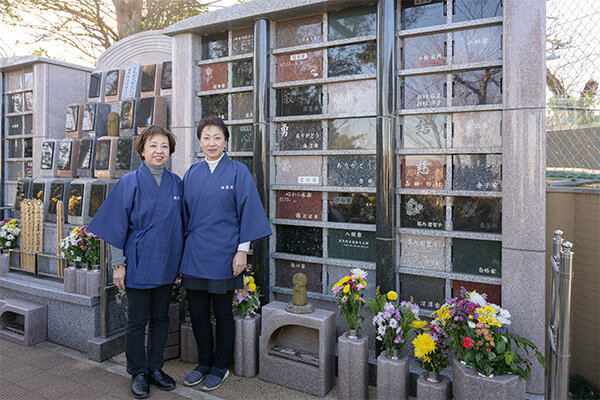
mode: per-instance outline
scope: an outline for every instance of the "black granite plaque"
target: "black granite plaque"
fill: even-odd
[[[110,149],[111,143],[107,140],[102,140],[97,142],[96,146],[95,165],[95,170],[107,170],[109,167],[110,153]]]
[[[68,216],[82,216],[82,203],[84,188],[84,184],[70,184],[70,189],[68,204]]]
[[[105,198],[106,194],[106,184],[92,184],[90,189],[89,206],[88,216],[92,217],[94,216],[103,202]]]
[[[65,129],[68,133],[69,132],[77,131],[78,124],[79,110],[80,105],[71,105],[67,107],[66,118]]]
[[[153,121],[153,117],[154,105],[155,100],[154,97],[143,98],[139,99],[139,106],[137,111],[136,120],[136,127],[146,127],[152,125]]]
[[[50,185],[50,201],[48,207],[48,213],[56,216],[57,203],[59,200],[64,201],[63,197],[64,187],[64,183],[55,182]]]
[[[276,251],[279,252],[312,256],[321,257],[323,248],[322,228],[318,228],[298,226],[278,225],[277,224],[276,229],[277,240]]]
[[[247,60],[243,61],[232,62],[232,86],[235,87],[253,86],[253,60]]]
[[[492,17],[502,16],[503,13],[502,8],[502,0],[455,0],[453,7],[454,12],[453,21],[455,22],[459,22]]]
[[[307,278],[307,291],[321,293],[322,291],[322,265],[320,264],[296,261],[280,260],[276,260],[276,287],[293,288],[292,278],[297,273],[303,273]]]
[[[406,116],[401,118],[401,126],[402,148],[441,148],[446,147],[446,114],[427,114],[425,115],[416,115]]]
[[[42,200],[44,199],[45,183],[35,182],[32,187],[32,199],[37,199]]]
[[[236,125],[230,127],[231,137],[231,152],[246,152],[253,151],[253,129],[252,125]]]
[[[41,162],[41,169],[51,169],[53,161],[55,141],[46,141],[42,143]]]
[[[228,32],[223,32],[202,37],[202,58],[203,60],[219,58],[228,56]]]
[[[13,117],[9,117],[7,118],[8,130],[8,135],[22,135],[23,133],[23,117],[21,116],[15,116]]]
[[[120,129],[129,129],[133,128],[134,115],[135,105],[135,99],[128,99],[130,100],[125,100],[121,102],[120,123]]]
[[[215,115],[220,118],[225,120],[228,119],[228,101],[227,94],[217,94],[219,95],[201,96],[202,116],[203,118],[211,115]]]
[[[20,211],[21,201],[27,198],[27,196],[30,183],[31,185],[30,181],[25,180],[21,180],[17,183],[15,199],[14,208],[16,211]]]
[[[88,97],[91,98],[96,98],[100,96],[100,89],[101,85],[102,73],[101,71],[96,71],[91,74],[90,77],[88,92]]]
[[[440,196],[404,195],[401,198],[401,227],[424,229],[434,229],[443,230],[445,226],[445,206],[444,197]]]
[[[446,64],[446,33],[420,36],[406,38],[402,40],[402,69],[422,68],[434,67]]]
[[[413,76],[402,78],[402,107],[407,109],[414,108],[429,108],[444,107],[446,104],[446,76],[443,74],[432,74],[430,75]]]
[[[8,158],[19,158],[23,157],[23,153],[22,140],[18,139],[14,140],[15,139],[11,140],[8,140]]]
[[[376,118],[354,118],[350,119],[336,119],[328,121],[328,149],[333,150],[360,149],[364,149],[375,150],[376,146]]]
[[[404,274],[400,274],[399,280],[400,282],[400,291],[399,296],[402,301],[410,301],[412,297],[412,302],[416,304],[422,309],[426,309],[433,310],[438,308],[445,303],[445,281],[444,279],[421,276]]]
[[[18,93],[20,94],[16,94],[8,95],[8,113],[21,113],[24,111],[23,98],[22,94]]]
[[[501,199],[476,198],[466,197],[455,197],[453,204],[453,229],[459,231],[489,232],[490,233],[501,233]]]
[[[328,40],[336,40],[362,36],[377,35],[376,27],[377,19],[375,6],[368,6],[366,7],[358,7],[345,9],[340,11],[330,12],[328,15]]]
[[[453,78],[453,105],[459,106],[466,105],[495,104],[500,104],[502,100],[501,85],[502,87],[502,72],[501,68],[491,68],[483,70],[460,72],[454,73]]]
[[[320,14],[312,16],[277,22],[276,31],[276,44],[277,48],[289,47],[293,46],[304,45],[321,42],[323,38],[322,25],[322,18]]]
[[[498,191],[502,191],[501,180],[501,168],[502,156],[498,154],[480,154],[476,155],[454,155],[453,178],[453,189],[458,190]]]
[[[375,224],[375,216],[376,198],[375,193],[354,193],[328,192],[328,222],[335,222]]]
[[[31,135],[33,131],[33,116],[31,115],[25,115],[24,117],[23,115],[24,123],[24,130],[23,134],[26,135]]]
[[[32,140],[31,138],[27,138],[23,140],[23,157],[27,158],[31,158],[32,157],[33,149],[33,145]]]
[[[252,92],[243,92],[239,93],[231,93],[232,101],[232,119],[236,120],[241,119],[251,119],[253,115],[254,98]]]
[[[328,256],[331,258],[337,258],[372,262],[376,262],[376,241],[375,232],[366,231],[328,229]]]
[[[33,111],[33,92],[25,92],[24,94],[23,92],[24,102],[24,112],[28,112]]]
[[[418,0],[402,0],[401,5],[402,8],[401,19],[402,30],[419,28],[444,24],[446,23],[446,0],[440,0],[426,1]]]
[[[328,186],[375,187],[375,171],[376,165],[375,156],[330,156],[328,159]]]
[[[311,85],[309,86],[295,87],[279,89],[276,90],[277,104],[277,116],[305,115],[312,114],[321,114],[323,101],[322,89],[322,85]]]
[[[72,146],[73,142],[70,140],[61,140],[59,147],[57,163],[57,168],[60,170],[69,170],[70,168],[71,158]]]
[[[254,49],[254,35],[253,28],[250,28],[232,32],[232,55],[238,55],[252,53]]]
[[[472,274],[501,277],[501,242],[497,241],[490,241],[452,238],[452,261],[453,271]]]
[[[119,76],[120,70],[112,70],[107,72],[106,76],[104,92],[105,92],[105,96],[115,96],[118,94]]]
[[[161,89],[171,89],[172,87],[172,62],[170,61],[166,61],[162,63],[161,76]]]
[[[233,157],[232,155],[231,159],[235,161],[237,161],[241,163],[247,167],[251,174],[253,171],[254,164],[253,159],[254,161],[253,157]]]
[[[152,92],[155,90],[156,70],[156,64],[149,64],[143,66],[142,72],[141,87],[141,92]]]
[[[468,63],[502,60],[502,26],[495,26],[476,29],[460,31],[456,31],[453,36],[454,40],[454,63]]]
[[[331,77],[349,75],[368,74],[372,74],[376,73],[376,55],[377,51],[376,42],[366,42],[364,43],[354,44],[329,48],[328,53],[328,76]]]
[[[95,119],[96,113],[97,103],[88,103],[84,105],[83,114],[82,131],[93,131],[95,126]]]
[[[91,166],[92,157],[93,149],[93,143],[94,139],[90,138],[81,139],[80,144],[78,158],[78,169],[89,169]]]
[[[115,170],[130,170],[131,166],[132,158],[131,160],[132,153],[132,149],[133,141],[129,138],[119,138],[117,145],[117,151],[115,163]]]
[[[305,122],[286,122],[278,125],[277,134],[277,138],[280,150],[320,150],[322,147],[322,137],[323,131],[321,121],[307,121]]]

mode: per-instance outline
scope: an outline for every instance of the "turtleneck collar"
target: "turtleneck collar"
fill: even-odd
[[[212,161],[205,158],[205,160],[209,167],[211,173],[213,172],[223,157],[225,153],[224,153],[216,160],[212,160]]]

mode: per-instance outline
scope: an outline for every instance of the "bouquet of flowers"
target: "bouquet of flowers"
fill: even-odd
[[[233,299],[233,307],[235,311],[240,311],[242,318],[247,314],[251,316],[254,315],[260,306],[260,302],[259,297],[262,296],[258,289],[253,276],[251,275],[246,275],[243,277],[244,283],[244,288],[235,291]]]
[[[439,372],[445,368],[448,363],[449,343],[447,334],[435,320],[428,329],[424,325],[418,328],[419,335],[411,342],[414,346],[414,356],[419,359],[424,369],[431,372]]]
[[[16,248],[17,244],[17,239],[20,234],[20,229],[17,224],[15,219],[10,219],[8,218],[3,220],[0,224],[0,250],[6,250]]]
[[[60,244],[61,256],[67,258],[68,262],[81,262],[95,264],[99,264],[99,243],[96,236],[87,230],[87,226],[75,227],[66,237],[61,240]]]
[[[360,308],[364,305],[363,292],[367,286],[366,278],[367,272],[357,268],[350,270],[351,273],[342,278],[333,286],[332,291],[337,300],[338,306],[346,324],[348,330],[352,330],[356,331],[360,328],[359,324],[364,318],[359,314]]]

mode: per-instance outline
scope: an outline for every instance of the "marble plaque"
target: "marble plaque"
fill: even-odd
[[[453,271],[471,274],[501,277],[501,242],[497,241],[492,241],[452,238],[452,259]]]
[[[502,146],[501,126],[502,116],[502,111],[483,111],[485,112],[455,113],[452,115],[453,127],[453,132],[452,147],[458,148],[465,147],[498,147]]]
[[[46,141],[42,143],[41,162],[41,169],[52,169],[55,141]]]
[[[71,158],[72,146],[73,142],[70,140],[62,140],[59,145],[57,157],[58,157],[57,162],[57,168],[60,170],[69,170],[71,163]]]
[[[328,229],[328,257],[335,258],[355,260],[370,262],[376,262],[376,237],[375,232],[367,231]]]
[[[402,69],[424,68],[440,66],[446,64],[446,56],[447,52],[446,39],[446,32],[440,34],[436,34],[413,37],[409,37],[402,40]]]
[[[453,172],[453,190],[459,190],[497,191],[502,191],[501,178],[502,155],[497,154],[479,154],[475,155],[456,155],[453,157],[454,161]]]
[[[136,127],[147,127],[152,125],[155,99],[152,97],[146,97],[138,100],[138,108],[136,118]]]
[[[253,138],[254,138],[252,125],[236,125],[230,127],[231,139],[230,137],[231,145],[231,152],[244,152],[253,151]]]
[[[457,231],[490,232],[488,233],[501,233],[501,199],[476,198],[466,197],[455,197],[453,204],[453,229]]]
[[[18,71],[6,72],[5,83],[7,92],[22,90],[23,80],[23,75],[19,69]]]
[[[298,191],[276,191],[276,197],[277,201],[276,210],[276,218],[303,220],[316,221],[321,221],[322,217],[322,197],[320,192]]]
[[[413,115],[401,117],[401,126],[402,148],[442,148],[446,147],[446,114],[425,114],[423,115]]]
[[[33,111],[33,92],[25,92],[24,94],[23,92],[24,100],[24,112],[28,112]]]
[[[155,91],[155,87],[157,68],[157,64],[148,64],[143,66],[142,72],[141,87],[141,92],[151,92]]]
[[[82,216],[82,203],[84,188],[84,184],[70,184],[70,190],[68,204],[68,216]]]
[[[32,67],[30,68],[25,68],[23,75],[23,88],[26,89],[33,90],[34,80],[33,68]]]
[[[424,229],[434,229],[443,230],[445,226],[445,202],[443,196],[404,195],[401,198],[401,227]]]
[[[118,138],[117,151],[115,163],[115,170],[131,170],[131,161],[132,149],[133,141],[129,138]]]
[[[322,164],[323,160],[321,156],[278,156],[275,158],[276,166],[276,184],[283,185],[299,185],[322,186]]]
[[[162,63],[161,74],[161,89],[171,89],[172,87],[172,61],[166,61]]]
[[[497,285],[473,282],[468,281],[452,280],[452,297],[457,297],[462,298],[461,293],[462,289],[463,289],[469,292],[475,290],[479,293],[485,295],[487,301],[501,306],[501,286]]]
[[[111,141],[107,140],[97,141],[96,147],[95,164],[95,170],[108,170],[109,166]]]
[[[276,251],[279,252],[319,257],[322,257],[323,246],[322,229],[320,228],[298,226],[280,225],[276,225],[276,234],[277,240]]]
[[[495,61],[502,59],[502,26],[495,26],[469,30],[456,31],[453,36],[454,50],[453,63],[457,64],[478,62]]]
[[[322,18],[320,14],[313,16],[284,21],[278,21],[276,28],[276,48],[282,48],[315,43],[319,43],[323,40],[322,25]]]
[[[446,76],[443,74],[430,74],[432,75],[412,76],[402,78],[402,107],[406,109],[417,108],[431,108],[444,107],[446,104]]]
[[[276,82],[284,82],[306,80],[322,78],[323,50],[314,50],[312,51],[308,51],[290,54],[276,55],[277,76]]]
[[[115,96],[118,94],[119,76],[120,70],[112,70],[107,72],[105,82],[105,86],[104,90],[105,96]]]
[[[377,35],[377,19],[375,6],[367,6],[365,7],[360,7],[348,8],[340,11],[328,12],[328,40],[330,41],[355,37]]]
[[[27,138],[23,140],[23,157],[27,158],[31,158],[32,157],[33,147],[33,143],[31,138]]]
[[[328,277],[327,284],[327,294],[332,295],[332,288],[340,279],[349,274],[352,268],[332,265],[327,265],[327,273]],[[366,299],[374,297],[377,285],[376,282],[376,270],[367,270],[367,274],[366,279],[367,285],[364,291],[364,298]],[[365,321],[362,326],[365,327],[368,323]]]
[[[89,206],[89,216],[92,217],[94,216],[103,202],[105,198],[106,194],[106,184],[92,184],[90,189]],[[110,143],[107,140],[106,143]]]
[[[232,32],[232,55],[237,55],[253,53],[254,47],[254,28],[249,28]]]
[[[444,24],[446,23],[446,0],[435,0],[425,2],[421,0],[402,0],[401,3],[402,10],[401,17],[401,25],[403,30],[419,28]]]
[[[357,193],[335,192],[328,192],[328,221],[331,222],[357,223],[364,224],[375,224],[375,216],[376,198],[375,193]]]
[[[401,186],[404,188],[429,189],[445,189],[446,157],[442,155],[413,155],[401,157],[401,173],[402,181]]]
[[[365,113],[376,114],[376,80],[374,79],[328,84],[328,114],[333,115],[337,114],[360,113]]]
[[[50,202],[48,205],[48,213],[56,216],[57,202],[60,200],[64,202],[63,196],[64,188],[64,183],[55,182],[50,185]]]
[[[16,116],[12,117],[9,117],[5,120],[7,120],[8,128],[8,135],[22,135],[23,133],[23,120],[22,116]]]
[[[139,97],[140,91],[140,86],[142,71],[142,66],[136,64],[128,65],[125,71],[122,85],[121,100],[125,100],[129,98],[135,98]]]
[[[100,91],[102,76],[102,71],[96,71],[91,74],[90,77],[88,92],[88,97],[91,98],[96,98],[100,96]]]
[[[240,87],[253,86],[253,60],[248,60],[246,61],[242,61],[232,62],[232,87]]]
[[[45,183],[35,182],[32,187],[32,199],[35,199],[44,200]]]
[[[376,118],[353,118],[349,119],[336,119],[328,121],[328,149],[333,150],[366,149],[371,150],[375,150],[376,146]]]
[[[23,116],[24,122],[24,130],[23,134],[27,135],[31,135],[33,132],[33,117],[30,113],[30,115],[27,115]]]
[[[213,59],[224,57],[228,57],[228,32],[223,32],[202,37],[202,60]]]
[[[330,156],[328,159],[328,186],[361,187],[375,187],[376,163],[375,156]]]
[[[223,89],[227,88],[228,76],[227,63],[216,63],[218,64],[213,64],[201,66],[201,90],[203,91]]]
[[[308,121],[304,122],[288,122],[277,124],[277,138],[279,146],[279,150],[320,150],[322,147],[322,138],[323,134],[322,123],[319,121]]]
[[[23,144],[22,140],[18,139],[14,140],[8,140],[8,158],[19,158],[23,157]]]
[[[231,93],[232,101],[232,120],[245,119],[253,119],[253,111],[254,101],[253,92],[243,92],[239,93]]]
[[[311,292],[320,293],[322,292],[322,265],[318,264],[298,261],[281,260],[275,260],[276,266],[276,286],[286,288],[293,288],[292,278],[297,273],[303,273],[307,278],[307,291]]]
[[[203,96],[201,97],[202,117],[207,117],[211,115],[215,115],[220,118],[224,120],[228,120],[228,101],[227,94],[217,94],[219,95]]]
[[[349,75],[372,74],[376,73],[376,58],[377,52],[376,41],[333,47],[328,48],[328,76],[332,77]]]
[[[247,167],[251,174],[253,172],[254,162],[254,158],[252,157],[233,157],[232,155],[231,159],[235,161],[239,162]]]
[[[503,15],[502,6],[502,0],[454,0],[454,11],[453,22],[460,22],[478,19],[495,17]]]
[[[80,144],[78,158],[78,169],[89,169],[91,166],[92,155],[93,149],[93,139],[89,138],[81,139]]]
[[[130,99],[121,102],[120,123],[120,129],[130,129],[134,127],[133,124],[134,119],[135,101],[134,99]]]
[[[412,296],[413,303],[417,304],[422,309],[427,309],[431,310],[439,308],[445,301],[445,279],[405,274],[400,274],[399,280],[400,284],[399,296],[401,301],[410,301]]]
[[[23,97],[21,93],[17,93],[19,94],[15,94],[7,95],[8,99],[8,113],[22,113],[24,110]]]
[[[94,130],[94,126],[96,111],[97,103],[88,103],[84,105],[83,114],[82,131],[90,131]]]
[[[79,105],[71,105],[67,107],[65,125],[65,130],[68,132],[73,132],[78,130]]]
[[[489,68],[484,70],[459,72],[453,74],[453,105],[458,106],[488,104],[502,104],[502,99],[501,86],[502,72],[502,68]]]
[[[322,85],[310,85],[308,86],[295,87],[280,89],[276,90],[277,111],[275,115],[279,116],[305,115],[314,114],[321,114],[323,101],[322,89]]]
[[[400,234],[400,240],[401,246],[400,263],[401,267],[418,268],[430,270],[445,271],[445,261],[446,239],[442,237],[416,235]]]

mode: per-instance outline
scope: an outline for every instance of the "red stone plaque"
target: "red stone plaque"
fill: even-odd
[[[406,156],[401,159],[402,171],[402,188],[429,189],[445,189],[445,175],[446,167],[445,156],[420,156]]]
[[[460,297],[461,288],[465,288],[467,291],[471,291],[476,290],[479,294],[483,293],[487,294],[487,301],[501,306],[501,286],[499,285],[471,282],[466,281],[454,280],[452,290],[452,297]]]
[[[276,191],[277,197],[276,218],[316,221],[321,221],[322,217],[322,197],[320,192],[298,191]]]
[[[317,50],[315,51],[309,51],[298,53],[279,55],[276,56],[277,72],[277,82],[284,82],[322,78],[322,71],[323,57],[322,50]]]
[[[201,67],[201,90],[203,91],[223,89],[227,88],[228,75],[227,74],[227,63],[219,63],[215,64],[212,64]]]

